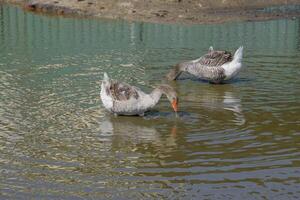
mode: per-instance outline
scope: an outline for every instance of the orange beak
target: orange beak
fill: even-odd
[[[178,110],[178,104],[177,100],[173,100],[172,102],[172,106],[175,112],[179,111]]]

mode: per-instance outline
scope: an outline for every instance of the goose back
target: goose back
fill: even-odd
[[[233,60],[233,56],[232,56],[231,52],[225,51],[218,51],[210,50],[208,53],[198,59],[200,60],[196,61],[201,65],[206,66],[215,66],[213,67],[221,66],[226,63],[230,62]]]
[[[125,83],[121,83],[116,81],[111,80],[110,83],[109,87],[106,87],[106,91],[107,95],[111,96],[114,100],[121,101],[126,101],[132,98],[137,99],[139,98],[139,94],[136,87],[131,86]]]

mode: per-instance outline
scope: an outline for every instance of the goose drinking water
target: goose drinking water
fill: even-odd
[[[176,91],[170,86],[165,84],[162,84],[157,87],[149,94],[145,93],[140,89],[134,86],[132,86],[126,83],[119,82],[115,80],[111,80],[105,72],[104,74],[104,78],[101,85],[101,89],[100,96],[103,104],[106,109],[111,112],[117,115],[143,115],[147,111],[155,106],[158,102],[163,94],[166,95],[172,106],[176,113],[178,109],[178,99]]]
[[[224,81],[229,80],[236,76],[242,68],[242,62],[243,48],[241,45],[236,51],[234,55],[227,51],[217,51],[210,47],[208,53],[204,55],[198,59],[184,62],[176,64],[174,68],[170,70],[166,77],[169,80],[175,80],[179,77],[182,72],[187,72],[203,80],[207,80],[211,83],[220,83]]]

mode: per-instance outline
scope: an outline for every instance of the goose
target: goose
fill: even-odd
[[[210,47],[208,53],[204,55],[198,59],[184,62],[176,64],[174,68],[170,70],[166,77],[169,80],[175,80],[179,77],[182,72],[187,72],[203,80],[207,80],[211,83],[220,83],[226,80],[230,80],[238,74],[242,68],[243,47],[241,45],[236,51],[234,55],[227,51],[217,51]]]
[[[154,107],[158,102],[163,94],[166,95],[176,113],[178,110],[178,99],[176,91],[170,86],[165,84],[158,85],[150,94],[145,93],[137,87],[129,85],[129,84],[110,79],[106,73],[104,73],[104,77],[102,82],[101,87],[100,97],[105,108],[112,113],[116,115],[138,115],[143,116],[145,112]]]

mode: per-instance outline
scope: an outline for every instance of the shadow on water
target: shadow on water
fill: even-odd
[[[147,112],[146,111],[144,118],[147,119],[156,119],[163,118],[171,120],[175,120],[174,121],[180,118],[185,116],[189,116],[190,114],[187,112],[183,111],[173,112],[175,111],[165,112],[157,110],[152,110]]]
[[[201,83],[210,84],[215,84],[208,81],[209,80],[204,80],[196,77],[192,75],[186,74],[182,74],[178,79],[177,77],[177,81],[185,81],[190,80]],[[230,80],[224,81],[218,84],[231,84],[248,83],[256,80],[254,78],[242,77],[244,78],[236,77]]]

